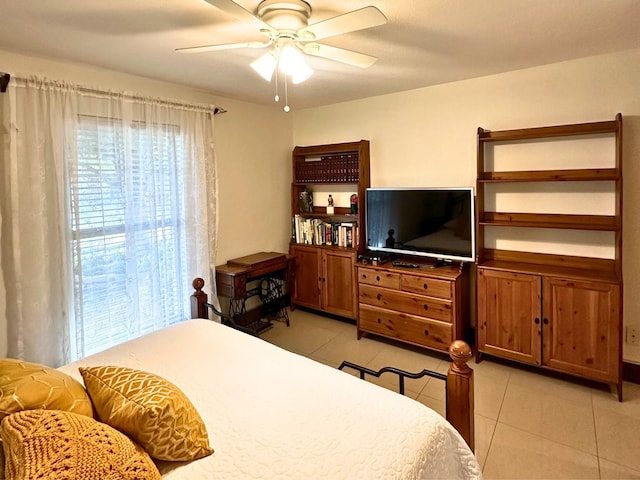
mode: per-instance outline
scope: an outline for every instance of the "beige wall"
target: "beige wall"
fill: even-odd
[[[215,118],[215,148],[218,171],[219,221],[219,234],[216,264],[224,263],[230,258],[265,250],[287,251],[290,234],[290,162],[292,117],[276,107],[267,107],[216,96],[210,93],[144,78],[86,66],[33,57],[0,50],[0,70],[19,75],[37,75],[103,89],[123,91],[184,101],[216,104],[225,108],[228,112]],[[0,356],[6,355],[6,324],[4,312],[4,295],[0,295]]]
[[[451,186],[474,185],[476,175],[476,133],[478,125],[492,130],[612,119],[618,111],[624,115],[624,194],[625,324],[639,325],[640,305],[634,294],[640,287],[640,271],[632,267],[640,264],[640,216],[635,214],[634,206],[640,204],[640,164],[640,49],[628,52],[568,62],[325,107],[296,111],[288,115],[276,107],[268,107],[217,97],[209,93],[143,78],[80,65],[57,62],[0,51],[0,70],[24,74],[37,74],[87,85],[184,100],[219,104],[229,112],[216,118],[216,146],[219,188],[219,236],[217,263],[223,263],[230,258],[263,250],[286,250],[290,234],[289,197],[291,176],[290,153],[292,146],[370,139],[372,186]],[[640,362],[640,348],[625,347],[625,359]],[[6,351],[5,338],[6,325],[0,324],[0,356]]]
[[[371,186],[475,186],[476,170],[476,133],[479,126],[493,130],[610,120],[619,112],[623,113],[624,145],[624,277],[625,281],[624,308],[625,325],[640,327],[640,305],[636,293],[640,288],[640,247],[640,217],[634,207],[640,203],[640,50],[572,61],[335,105],[294,112],[294,145],[307,145],[367,139],[371,140]],[[640,363],[640,348],[625,345],[624,358]]]

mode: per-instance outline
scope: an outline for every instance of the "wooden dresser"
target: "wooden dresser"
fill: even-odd
[[[469,321],[468,273],[466,268],[458,264],[435,268],[433,264],[418,261],[419,268],[396,267],[390,264],[375,265],[358,263],[357,268],[359,307],[357,326],[358,339],[364,332],[379,335],[435,350],[446,352],[451,342],[456,339],[465,339]]]

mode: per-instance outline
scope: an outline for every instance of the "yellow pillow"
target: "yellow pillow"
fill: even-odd
[[[143,371],[123,367],[101,366],[103,367],[79,368],[99,419],[126,434],[144,448],[150,456],[158,460],[179,461],[189,461],[209,455],[214,451],[210,446],[206,428],[198,412],[183,392],[177,387],[159,376]]]
[[[36,479],[97,480],[117,479],[128,480],[160,480],[161,476],[148,454],[126,436],[109,426],[86,416],[67,412],[52,410],[25,410],[5,417],[0,425],[0,435],[3,439],[6,456],[6,480]]]
[[[0,359],[0,420],[7,415],[18,411],[34,409],[65,410],[88,416],[93,418],[93,409],[89,398],[82,384],[63,372],[39,364],[26,362],[14,359]]]

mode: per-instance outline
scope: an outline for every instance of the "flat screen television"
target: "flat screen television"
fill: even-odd
[[[474,195],[472,186],[463,188],[367,188],[366,193],[366,226],[367,248],[372,251],[430,257],[440,260],[475,262],[475,240]]]

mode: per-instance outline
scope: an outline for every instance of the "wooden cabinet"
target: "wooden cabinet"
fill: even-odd
[[[379,265],[369,265],[357,264],[359,312],[357,326],[359,339],[363,332],[379,335],[435,350],[446,351],[453,340],[464,339],[468,325],[468,292],[467,273],[462,265],[448,266],[436,268],[431,264],[424,262],[418,269],[408,269],[387,264]]]
[[[296,256],[295,295],[295,304],[309,308],[316,309],[355,320],[357,313],[357,307],[355,289],[355,270],[356,252],[351,252],[296,245],[292,245],[291,254]]]
[[[618,374],[619,340],[618,322],[610,320],[619,316],[619,288],[617,284],[552,277],[540,275],[491,270],[479,267],[477,279],[478,301],[478,345],[482,352],[534,365],[543,366],[609,383],[617,383]]]
[[[616,385],[622,401],[622,117],[619,113],[613,121],[492,132],[478,128],[477,233],[477,360],[485,353]],[[534,165],[524,169],[512,169],[523,162],[516,152],[518,146],[547,144],[557,150],[562,139],[568,140],[571,148],[587,158],[585,167],[577,165],[565,150],[559,155],[549,154],[534,160]],[[535,231],[557,231],[553,236],[538,234],[537,239],[544,238],[547,242],[570,237],[571,249],[594,255],[537,251],[528,245],[536,245]],[[516,211],[504,208],[504,198],[522,192],[531,196],[530,211]],[[495,149],[502,144],[516,160],[497,159]],[[602,140],[608,152],[591,155],[597,140]],[[550,201],[545,198],[553,195],[570,201]],[[539,205],[551,206],[559,211],[543,211]],[[504,248],[510,241],[521,248]],[[602,202],[585,201],[592,195]],[[507,186],[506,195],[495,186]],[[577,208],[577,212],[567,211],[567,205]],[[538,169],[536,160],[545,165]],[[585,208],[598,209],[591,213]],[[550,165],[556,159],[558,165]]]
[[[357,142],[324,145],[295,147],[292,156],[292,166],[293,178],[291,194],[291,207],[293,228],[290,253],[296,256],[296,267],[295,284],[292,307],[301,306],[353,319],[357,319],[357,305],[355,271],[357,255],[366,246],[364,229],[365,211],[365,190],[370,186],[369,161],[369,141],[362,140]],[[328,194],[335,200],[335,204],[328,208],[327,201]],[[305,202],[309,198],[313,198],[313,203]]]
[[[519,273],[487,270],[479,267],[477,273],[477,344],[482,352],[531,364],[540,365],[541,354],[540,335],[541,309],[541,282],[539,276]]]
[[[542,326],[543,364],[552,368],[610,383],[617,383],[619,374],[620,344],[619,339],[620,289],[619,285],[594,281],[577,281],[569,279],[551,278],[543,278],[543,309]]]

